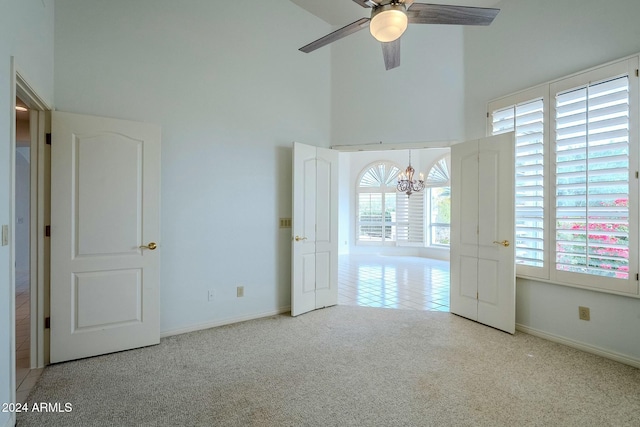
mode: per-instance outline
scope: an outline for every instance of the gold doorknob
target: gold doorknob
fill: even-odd
[[[307,238],[305,237],[295,236],[295,241],[300,241],[307,240]]]
[[[147,245],[141,245],[140,248],[143,249],[154,250],[157,248],[157,244],[155,242],[151,242]]]
[[[492,242],[495,244],[498,244],[504,246],[504,247],[508,247],[510,244],[511,243],[507,240],[503,240],[502,242],[496,241]]]

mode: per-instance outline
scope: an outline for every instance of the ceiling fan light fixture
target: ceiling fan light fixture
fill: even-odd
[[[377,8],[373,11],[370,23],[370,32],[375,39],[381,42],[392,42],[399,38],[405,31],[408,25],[408,20],[405,8],[403,4],[388,4]]]

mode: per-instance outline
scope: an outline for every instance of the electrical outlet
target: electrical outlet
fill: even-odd
[[[208,293],[208,301],[210,302],[214,300],[215,298],[215,291],[213,290],[209,290]]]
[[[244,297],[244,286],[238,286],[237,289],[237,298]]]
[[[581,320],[590,321],[590,308],[588,307],[579,306],[579,319]]]

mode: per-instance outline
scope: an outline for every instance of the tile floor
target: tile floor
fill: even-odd
[[[31,389],[35,384],[43,369],[30,369],[30,304],[29,279],[28,274],[21,274],[16,271],[16,374],[16,399],[19,403],[25,401]]]
[[[387,256],[373,255],[339,255],[339,291],[338,303],[344,305],[353,305],[373,307],[438,311],[449,311],[449,295],[450,283],[449,262],[416,257]]]

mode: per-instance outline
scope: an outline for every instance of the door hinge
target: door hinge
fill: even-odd
[[[490,116],[489,112],[487,112],[486,115],[487,118],[491,117]]]
[[[51,145],[52,141],[52,135],[51,133],[47,133],[45,137],[46,141],[47,146],[48,145]]]
[[[640,77],[640,69],[636,69],[636,76],[639,77]]]
[[[635,178],[638,179],[639,177],[639,173],[637,170],[635,173]]]
[[[50,317],[46,317],[45,320],[45,329],[50,329]]]
[[[640,276],[637,272],[636,277],[636,281],[639,281],[640,280]]]
[[[51,230],[50,225],[46,225],[45,228],[45,237],[50,237],[51,233]]]
[[[476,299],[479,299],[479,292],[477,292]]]

